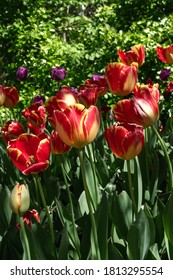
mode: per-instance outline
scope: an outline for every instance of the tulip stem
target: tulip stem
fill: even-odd
[[[83,150],[79,149],[79,154],[80,164],[81,168],[82,176],[84,187],[86,198],[87,203],[89,211],[91,222],[92,231],[93,235],[94,247],[93,258],[94,259],[100,260],[100,254],[98,241],[97,230],[96,224],[93,212],[93,210],[90,199],[90,194],[87,183],[86,179],[85,168],[83,157]]]
[[[64,180],[66,187],[68,197],[70,204],[71,215],[72,221],[73,231],[75,243],[74,246],[77,251],[79,258],[81,257],[80,252],[79,246],[77,245],[79,245],[77,232],[75,222],[74,208],[73,205],[71,194],[67,180],[65,172],[65,169],[63,164],[61,161],[61,168]]]
[[[40,194],[42,201],[45,211],[45,212],[47,216],[49,226],[50,232],[50,236],[53,243],[54,244],[55,244],[54,235],[53,229],[53,225],[51,219],[47,205],[43,191],[40,179],[38,175],[39,174],[35,174],[35,176],[34,174],[37,184]]]
[[[158,132],[155,126],[153,125],[151,126],[159,141],[162,148],[167,162],[169,174],[170,186],[170,190],[169,188],[170,192],[173,188],[173,173],[172,166],[167,150],[164,142],[162,138]]]
[[[26,255],[26,260],[31,260],[31,258],[29,244],[26,233],[25,228],[24,222],[23,220],[23,216],[20,216],[19,214],[19,220],[21,229],[21,233],[23,238],[23,241],[24,251]]]
[[[137,214],[137,207],[134,194],[134,189],[132,181],[131,171],[130,166],[130,160],[126,160],[127,164],[128,177],[129,187],[130,195],[132,202],[133,209],[136,217]]]

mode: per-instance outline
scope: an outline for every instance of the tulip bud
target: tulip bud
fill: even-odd
[[[26,80],[28,77],[28,68],[26,67],[20,66],[17,71],[16,74],[16,79],[19,81]]]
[[[11,193],[10,200],[10,206],[13,212],[20,215],[21,216],[29,209],[30,203],[30,196],[28,188],[28,186],[23,184],[21,186],[18,182],[13,189]]]
[[[160,74],[160,80],[165,81],[167,81],[171,73],[171,70],[166,68],[162,69],[162,70]]]
[[[52,69],[52,76],[53,80],[58,81],[59,81],[63,80],[66,76],[66,72],[65,68],[55,67],[53,68]]]

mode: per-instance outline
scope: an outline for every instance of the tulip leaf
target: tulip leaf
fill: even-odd
[[[127,237],[129,254],[130,258],[130,259],[139,260],[143,260],[147,254],[150,246],[150,236],[151,232],[150,231],[150,227],[148,219],[144,211],[141,209],[137,216],[137,217],[136,221],[132,224]]]
[[[62,232],[62,236],[59,249],[59,259],[62,260],[68,259],[68,248],[69,242],[68,235],[67,224],[65,224]]]
[[[143,196],[143,183],[141,171],[139,163],[138,157],[135,157],[134,162],[134,170],[135,168],[134,172],[133,183],[135,195],[137,203],[137,208],[139,212],[140,209],[142,204]]]
[[[173,247],[173,224],[172,220],[173,210],[173,190],[168,200],[163,213],[163,222],[165,233],[168,239],[172,245]]]
[[[127,238],[128,230],[129,230],[132,223],[132,203],[130,198],[127,192],[123,191],[117,196],[112,197],[110,212],[111,219],[120,234],[121,237],[126,239]]]
[[[6,230],[6,229],[9,225],[11,217],[12,212],[10,206],[9,202],[10,192],[8,188],[6,187],[4,188],[0,188],[0,235],[3,235]]]
[[[117,247],[113,244],[111,243],[113,242],[109,241],[108,246],[108,259],[111,260],[122,260],[124,259],[121,253],[118,248],[115,248]]]

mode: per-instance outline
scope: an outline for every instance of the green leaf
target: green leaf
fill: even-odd
[[[60,242],[59,253],[59,259],[63,260],[68,259],[68,250],[69,240],[68,235],[67,224],[65,223],[62,233],[61,244]]]
[[[143,260],[148,252],[150,245],[150,236],[151,232],[150,231],[150,227],[148,219],[144,211],[141,208],[140,212],[139,212],[136,220],[132,225],[129,231],[127,239],[128,243],[128,247],[130,259],[139,260]]]
[[[172,220],[173,210],[173,190],[168,200],[163,213],[163,223],[165,232],[168,239],[173,246],[173,224]]]
[[[110,210],[110,215],[111,219],[115,226],[117,228],[121,238],[122,238],[126,239],[127,237],[128,232],[132,223],[132,203],[130,198],[127,192],[123,191],[117,196],[115,196],[112,198]]]
[[[111,260],[122,260],[124,259],[121,253],[111,241],[109,241],[108,246],[108,259]]]

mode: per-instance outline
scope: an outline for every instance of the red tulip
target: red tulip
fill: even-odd
[[[158,57],[161,61],[167,64],[173,64],[173,44],[167,47],[163,47],[159,46],[155,48],[157,49],[155,49]]]
[[[5,100],[6,96],[4,92],[4,88],[1,84],[0,86],[0,106],[4,105]]]
[[[4,125],[3,125],[1,130],[2,134],[2,137],[7,144],[9,142],[7,141],[18,138],[19,135],[25,133],[25,129],[23,127],[20,123],[20,122],[12,120],[7,121]]]
[[[22,114],[30,126],[37,127],[41,128],[41,130],[44,130],[46,123],[47,119],[47,115],[45,111],[45,109],[42,105],[42,103],[38,103],[40,102],[33,104],[29,107],[21,112],[23,113]]]
[[[140,66],[144,63],[145,57],[145,50],[143,45],[139,44],[138,45],[134,45],[131,49],[130,51],[125,52],[121,50],[118,50],[118,54],[121,61],[123,63],[127,65],[131,65],[133,62],[137,62],[138,64],[138,66]]]
[[[17,139],[12,140],[8,142],[7,151],[12,161],[17,168],[25,175],[34,174],[46,170],[49,165],[50,148],[50,144],[49,139],[45,138],[41,140],[38,136],[31,134],[27,134],[25,133],[20,135]]]
[[[135,124],[123,123],[118,123],[120,124],[115,124],[115,125],[106,129],[104,133],[105,138],[107,141],[110,148],[116,157],[126,160],[132,159],[140,153],[144,145],[144,137],[143,128],[140,126]]]
[[[48,119],[51,124],[54,125],[54,120],[53,111],[56,110],[63,110],[67,107],[74,104],[78,103],[78,99],[76,94],[69,88],[67,86],[63,86],[61,90],[60,90],[55,94],[57,95],[52,97],[46,102],[45,107],[45,108],[48,114]]]
[[[97,89],[98,93],[98,97],[100,97],[104,95],[108,90],[108,85],[106,77],[104,75],[96,74],[92,76],[92,79],[88,79],[84,82],[86,83],[81,85],[80,84],[79,91],[82,90],[84,90],[89,88],[90,89]]]
[[[50,138],[51,149],[51,153],[54,154],[58,155],[59,154],[63,154],[70,150],[71,148],[71,147],[65,144],[61,139],[58,134],[54,129],[51,133]]]
[[[31,230],[31,222],[33,219],[34,217],[34,221],[35,220],[39,223],[40,223],[40,219],[39,214],[37,210],[33,209],[34,210],[28,210],[23,216],[23,220]],[[21,228],[19,223],[18,225],[17,223],[17,228],[19,229]]]
[[[122,63],[115,62],[113,63],[109,63],[107,67],[106,68],[106,72],[107,80],[109,85],[110,91],[114,94],[118,96],[125,96],[131,93],[133,90],[136,84],[137,80],[137,63],[135,63],[129,66]]]
[[[79,91],[78,96],[79,102],[84,105],[84,106],[88,108],[92,105],[96,105],[98,97],[98,89],[96,88],[86,88],[88,89],[81,90]]]
[[[91,106],[87,109],[81,104],[75,104],[75,105],[67,107],[64,111],[57,111],[59,110],[54,111],[55,127],[55,129],[64,143],[69,146],[73,146],[79,148],[83,147],[94,140],[98,132],[100,124],[100,117],[99,112],[96,106]]]
[[[4,87],[3,92],[4,90],[4,93],[6,96],[5,100],[3,105],[8,108],[12,108],[15,107],[19,100],[19,95],[17,89],[13,86],[9,87]]]
[[[134,95],[137,97],[142,97],[144,93],[146,96],[146,97],[150,95],[151,95],[155,98],[156,102],[159,102],[160,97],[160,93],[158,89],[159,87],[159,85],[157,84],[152,84],[154,85],[148,84],[144,85],[144,84],[139,85],[138,83],[135,87],[134,91]]]
[[[159,114],[159,108],[157,102],[154,97],[150,94],[148,95],[143,93],[142,97],[135,97],[134,95],[133,99],[127,99],[121,100],[117,102],[113,109],[113,113],[115,117],[116,121],[123,122],[131,123],[135,123],[144,126],[142,127],[147,127],[155,123],[158,118]]]

